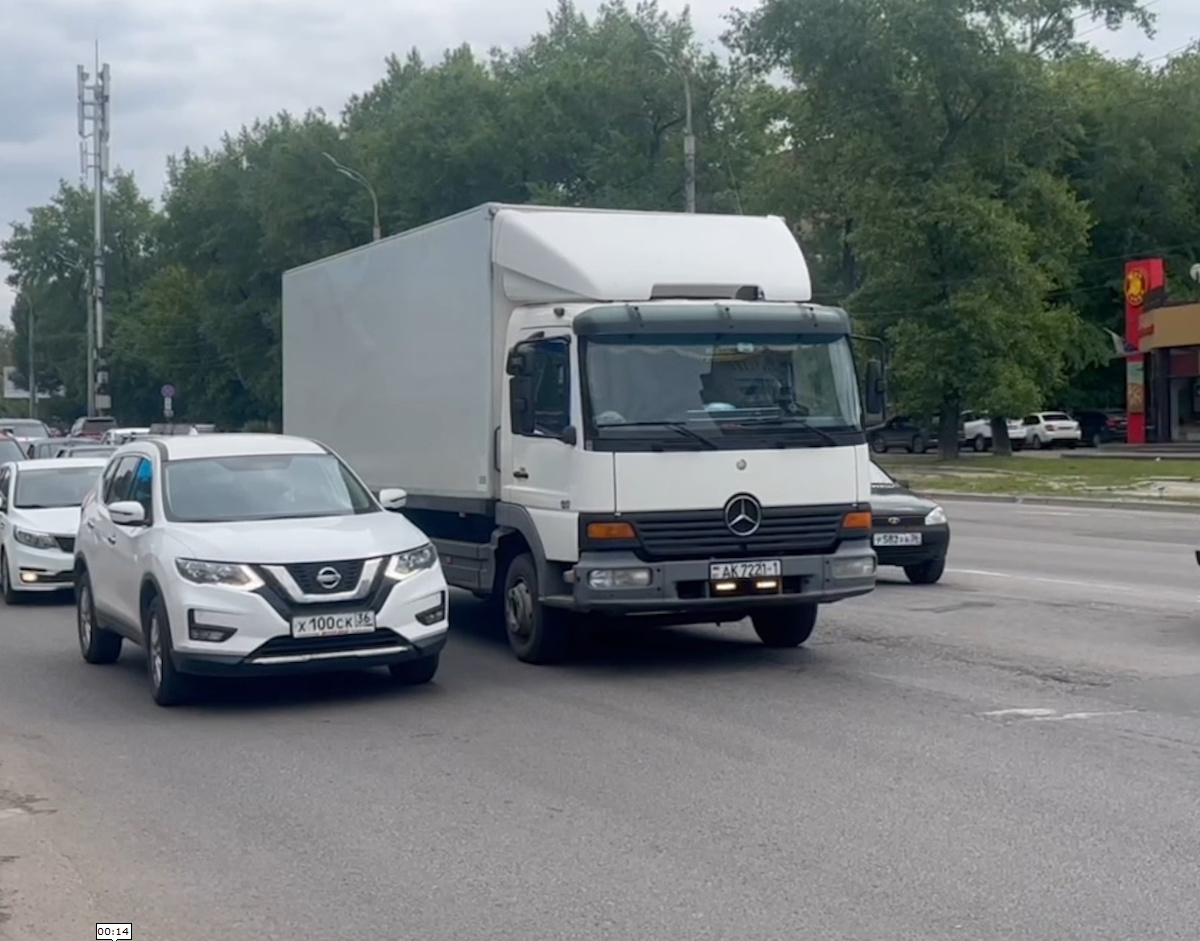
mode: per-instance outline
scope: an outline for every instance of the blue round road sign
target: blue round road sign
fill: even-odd
[[[176,391],[175,386],[168,384],[162,386],[161,391],[161,396],[164,398],[171,398],[175,397]]]

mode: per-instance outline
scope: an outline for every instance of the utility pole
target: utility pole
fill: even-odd
[[[35,327],[35,310],[32,297],[27,295],[26,299],[28,311],[27,330],[28,349],[27,382],[30,397],[29,404],[29,418],[37,419],[37,397],[35,367],[34,363],[35,347],[34,331]]]
[[[683,135],[685,175],[685,208],[688,213],[696,213],[696,140],[694,132],[693,111],[693,94],[690,63],[674,55],[660,44],[639,24],[635,23],[635,28],[653,55],[681,78],[683,86],[685,110],[685,119]]]
[[[109,135],[110,69],[108,64],[100,65],[98,41],[96,45],[94,72],[89,76],[82,64],[77,67],[78,104],[81,168],[84,178],[91,171],[94,202],[93,264],[89,319],[88,365],[89,369],[88,416],[105,414],[111,407],[105,327],[104,187],[109,168]]]

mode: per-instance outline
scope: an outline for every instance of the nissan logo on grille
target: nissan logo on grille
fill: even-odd
[[[755,497],[745,494],[738,494],[729,499],[724,509],[724,521],[730,532],[739,537],[747,537],[752,535],[760,528],[762,521],[762,506]]]
[[[332,591],[338,587],[342,580],[342,575],[338,570],[330,566],[321,569],[316,575],[316,580],[319,586],[328,591]]]

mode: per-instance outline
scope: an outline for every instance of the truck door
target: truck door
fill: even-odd
[[[523,361],[523,375],[512,378],[510,388],[510,404],[523,399],[524,409],[510,408],[511,444],[502,463],[502,498],[507,502],[524,506],[533,518],[548,558],[557,561],[573,561],[577,551],[577,513],[571,509],[572,468],[576,454],[576,445],[570,431],[577,427],[572,421],[570,338],[563,336],[541,338],[518,344],[513,350]]]

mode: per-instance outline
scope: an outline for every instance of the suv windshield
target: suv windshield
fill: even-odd
[[[727,446],[743,447],[746,436],[781,438],[801,436],[806,444],[855,444],[835,434],[863,432],[857,379],[850,344],[846,336],[794,335],[722,335],[688,335],[588,337],[584,349],[584,369],[591,426],[594,438],[627,437],[629,428],[661,433],[664,426],[684,431],[677,439],[699,438],[693,445],[732,437]]]
[[[81,505],[85,496],[96,484],[104,468],[98,467],[67,467],[63,468],[30,470],[21,471],[17,474],[13,505],[18,509],[32,509],[76,507]]]
[[[353,515],[380,511],[375,500],[340,460],[330,454],[283,454],[279,455],[227,456],[172,461],[165,464],[163,496],[168,517],[180,522],[221,522]]]

